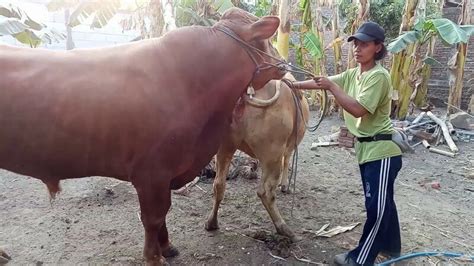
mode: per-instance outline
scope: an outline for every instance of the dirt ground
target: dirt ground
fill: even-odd
[[[362,225],[357,226],[354,230],[329,238],[316,237],[313,232],[330,222],[329,228],[339,225],[343,226],[356,222],[364,222],[365,214],[358,167],[353,152],[337,147],[321,148],[313,152],[308,148],[317,137],[331,133],[342,123],[337,117],[330,117],[324,121],[316,133],[308,132],[299,148],[299,160],[296,193],[288,194],[277,193],[279,209],[289,225],[303,240],[290,246],[285,239],[277,237],[272,223],[256,193],[258,179],[250,180],[239,178],[228,181],[226,195],[220,211],[220,230],[213,232],[204,231],[204,224],[212,202],[212,183],[200,182],[192,188],[188,196],[173,195],[172,209],[166,217],[171,240],[182,252],[178,257],[168,260],[171,265],[263,265],[277,264],[292,265],[306,264],[297,260],[295,256],[319,263],[332,264],[332,256],[355,246],[362,230]],[[63,193],[51,204],[45,187],[39,180],[0,170],[0,245],[12,258],[11,265],[36,264],[119,264],[126,265],[143,264],[142,253],[144,233],[139,217],[138,201],[133,187],[128,183],[108,178],[98,177],[62,181]],[[427,152],[419,145],[415,154],[404,155],[404,165],[396,182],[396,201],[398,205],[402,232],[403,252],[426,251],[449,251],[474,255],[474,180],[465,176],[474,166],[474,143],[458,143],[461,153],[455,159]],[[440,182],[440,190],[434,189],[428,184],[433,181]],[[428,259],[416,259],[411,264],[429,263]],[[267,242],[252,238],[257,234]],[[287,258],[283,261],[269,254]]]

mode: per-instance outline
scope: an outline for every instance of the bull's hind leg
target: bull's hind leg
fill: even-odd
[[[169,183],[158,183],[152,178],[148,178],[145,180],[140,180],[144,184],[134,184],[138,195],[141,212],[141,218],[145,231],[145,236],[144,255],[147,265],[164,265],[166,261],[163,255],[161,247],[171,247],[168,238],[168,234],[165,221],[167,213],[171,205],[171,194],[169,186]]]
[[[218,151],[216,158],[216,176],[214,180],[213,187],[213,208],[211,212],[205,225],[207,231],[214,230],[218,229],[218,219],[217,217],[220,204],[223,200],[225,191],[226,183],[226,179],[229,169],[230,164],[232,160],[235,148],[231,147],[225,147],[221,146]]]
[[[296,236],[285,222],[282,217],[276,205],[276,189],[280,180],[280,176],[282,168],[282,156],[277,159],[272,161],[262,163],[262,173],[263,175],[260,183],[259,188],[257,193],[270,216],[278,233],[288,237],[294,242],[298,241],[302,238]]]

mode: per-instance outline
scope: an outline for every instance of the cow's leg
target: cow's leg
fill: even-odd
[[[301,240],[301,238],[296,236],[285,222],[282,217],[276,205],[276,189],[278,185],[282,168],[282,157],[277,158],[279,159],[268,162],[264,162],[262,165],[262,173],[263,175],[257,193],[270,216],[278,233],[288,237],[294,242]]]
[[[289,172],[289,161],[291,157],[291,151],[283,156],[283,168],[281,173],[280,186],[280,190],[285,193],[286,193],[290,192],[289,187],[289,182],[288,178]]]
[[[165,243],[165,242],[169,244],[165,222],[166,216],[171,204],[171,194],[169,184],[163,183],[152,183],[153,181],[147,182],[135,186],[139,199],[141,214],[141,218],[145,231],[145,236],[144,255],[147,265],[163,265],[167,262],[162,255],[162,251],[160,245]]]
[[[165,258],[174,257],[180,254],[177,248],[172,245],[171,244],[169,240],[167,228],[166,224],[166,220],[161,228],[161,229],[158,235],[158,241],[159,241],[162,254]]]
[[[230,164],[232,160],[235,148],[231,147],[225,147],[221,146],[218,151],[216,158],[216,176],[214,180],[213,187],[213,208],[211,212],[205,225],[207,231],[214,230],[218,229],[218,218],[217,218],[219,206],[223,199],[226,185],[226,179],[229,169]]]

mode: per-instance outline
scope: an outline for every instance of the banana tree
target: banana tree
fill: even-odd
[[[466,59],[468,42],[464,42],[460,41],[462,42],[457,43],[457,50],[455,54],[448,65],[449,69],[449,85],[450,85],[448,101],[448,113],[452,113],[457,111],[456,107],[460,109],[463,84],[464,68],[465,63]],[[466,31],[467,38],[463,40],[468,40],[469,35],[472,33],[472,25],[467,25],[472,23],[471,18],[471,0],[463,0],[461,12],[459,20],[459,24],[462,25],[461,28]]]
[[[20,42],[33,48],[38,46],[43,43],[50,44],[54,42],[58,42],[65,39],[65,35],[53,29],[48,28],[45,24],[34,21],[24,10],[10,4],[11,5],[0,5],[0,36],[11,36]]]
[[[410,92],[410,94],[401,94],[400,103],[400,110],[398,114],[399,118],[404,118],[407,113],[401,111],[407,111],[410,104],[416,97],[418,93],[422,95],[417,97],[426,97],[426,92],[419,90],[420,86],[429,79],[427,72],[422,71],[427,64],[440,63],[428,56],[422,56],[421,50],[428,48],[428,53],[433,47],[433,39],[437,38],[441,39],[442,43],[446,45],[467,44],[469,37],[474,31],[474,25],[467,25],[459,26],[450,20],[445,18],[424,20],[420,19],[416,24],[413,30],[405,32],[388,45],[388,50],[396,55],[407,54],[411,60],[404,61],[410,64],[405,64],[399,74],[402,75],[400,82],[399,88]],[[413,49],[409,52],[407,51]]]
[[[73,10],[69,17],[68,26],[74,27],[78,25],[83,24],[88,20],[91,19],[91,28],[100,28],[104,27],[117,12],[121,5],[121,1],[119,0],[85,1],[87,0],[51,0],[47,5],[48,11],[57,11],[63,9],[69,9]]]
[[[296,52],[296,60],[299,65],[307,69],[312,69],[314,74],[319,75],[325,75],[326,73],[324,61],[324,52],[322,38],[323,40],[324,28],[325,22],[321,19],[323,18],[318,3],[311,2],[310,0],[300,0],[299,5],[300,11],[302,15],[301,19],[302,23],[296,27],[299,34],[299,44],[293,44]],[[325,105],[326,101],[326,94],[313,90],[306,94],[310,105],[313,110],[318,108],[321,112],[327,110]],[[313,14],[312,10],[316,10]],[[316,17],[312,15],[316,13]]]
[[[394,108],[391,116],[404,118],[408,112],[409,98],[412,92],[411,88],[408,84],[409,74],[409,68],[412,62],[412,55],[414,47],[414,43],[417,39],[417,35],[413,32],[410,33],[404,34],[405,36],[401,41],[405,46],[398,51],[391,51],[395,53],[392,60],[391,73],[390,71],[392,83],[394,90],[393,100],[395,101]],[[418,0],[407,0],[405,6],[400,29],[400,36],[405,32],[409,32],[413,29],[415,21],[415,12],[418,4]]]

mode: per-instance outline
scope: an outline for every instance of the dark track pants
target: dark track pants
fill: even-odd
[[[401,249],[400,229],[397,211],[394,199],[394,182],[402,165],[402,160],[400,155],[395,157],[385,158],[381,160],[370,162],[360,165],[360,169],[365,196],[365,204],[367,212],[367,218],[362,235],[358,247],[349,252],[349,256],[357,263],[361,265],[373,265],[376,258],[379,252],[400,253]]]

